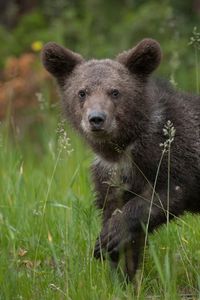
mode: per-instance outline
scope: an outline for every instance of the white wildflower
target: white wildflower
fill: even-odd
[[[160,147],[162,147],[164,152],[165,152],[169,151],[171,144],[174,140],[176,130],[175,129],[173,124],[169,119],[166,124],[164,126],[163,130],[163,134],[166,139],[165,142],[160,144]]]
[[[58,125],[57,131],[58,137],[58,147],[60,151],[61,151],[65,150],[69,156],[74,150],[72,147],[70,140],[64,127],[64,121],[61,121]]]

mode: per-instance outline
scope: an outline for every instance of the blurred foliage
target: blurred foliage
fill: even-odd
[[[163,61],[156,74],[170,80],[177,88],[194,92],[198,92],[199,82],[199,74],[200,50],[195,47],[200,28],[198,28],[200,13],[200,0],[183,1],[179,0],[165,0],[161,1],[155,0],[146,1],[142,0],[59,0],[52,1],[44,0],[0,0],[0,68],[3,68],[0,72],[0,120],[11,119],[11,127],[17,128],[21,140],[26,131],[32,134],[38,135],[37,125],[45,126],[46,119],[40,109],[40,100],[45,99],[53,109],[57,109],[57,102],[58,97],[55,93],[56,89],[42,66],[39,53],[43,45],[49,41],[54,41],[82,54],[85,58],[92,58],[115,57],[119,52],[132,47],[143,38],[148,37],[157,39],[160,43],[163,50]]]
[[[122,286],[115,275],[108,272],[107,265],[97,263],[91,259],[93,243],[98,230],[98,217],[91,205],[93,196],[87,170],[91,156],[79,139],[68,127],[66,133],[58,123],[59,108],[56,102],[55,85],[40,63],[39,52],[43,44],[52,40],[76,51],[87,57],[113,57],[119,52],[133,46],[144,37],[152,37],[159,41],[163,50],[164,58],[158,72],[169,79],[180,88],[196,91],[198,74],[199,14],[200,0],[185,1],[181,0],[83,0],[0,0],[0,78],[0,144],[0,192],[1,196],[0,227],[0,287],[0,299],[65,299],[133,299],[134,294],[131,286]],[[143,299],[171,299],[187,298],[197,299],[200,285],[199,219],[189,216],[177,225],[172,223],[169,235],[164,227],[150,241],[145,264],[145,276],[141,291]]]
[[[3,67],[8,56],[18,56],[24,52],[33,51],[31,46],[36,41],[44,43],[53,40],[80,53],[86,57],[113,57],[120,51],[132,47],[136,42],[145,37],[151,37],[157,39],[161,44],[164,55],[164,62],[159,70],[160,74],[183,86],[187,89],[195,90],[194,78],[195,74],[195,66],[194,51],[188,44],[193,28],[198,25],[200,13],[197,9],[195,13],[195,3],[199,4],[198,0],[194,1],[168,0],[161,1],[155,0],[146,1],[138,0],[108,0],[63,0],[51,1],[43,0],[39,2],[31,1],[31,9],[27,12],[21,15],[14,26],[10,28],[2,25],[0,28],[0,38],[1,42],[0,51],[0,66]],[[9,0],[10,6],[16,1]]]

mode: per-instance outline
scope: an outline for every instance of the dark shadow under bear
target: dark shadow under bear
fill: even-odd
[[[103,213],[103,227],[95,245],[94,256],[99,259],[102,254],[108,253],[112,262],[117,265],[120,255],[123,254],[125,258],[125,273],[131,281],[137,268],[139,257],[144,240],[144,225],[150,233],[158,226],[179,215],[185,211],[200,212],[200,97],[176,91],[167,83],[153,79],[149,76],[159,65],[161,58],[161,52],[159,44],[151,39],[145,39],[129,51],[121,53],[115,60],[93,60],[86,61],[79,55],[54,43],[49,43],[43,48],[42,57],[44,66],[57,80],[61,92],[63,109],[68,119],[74,127],[86,140],[93,149],[96,155],[92,168],[92,172],[96,191],[96,205]],[[168,164],[169,152],[170,154],[170,179]]]

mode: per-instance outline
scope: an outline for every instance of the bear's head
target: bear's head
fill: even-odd
[[[144,39],[132,49],[119,54],[115,60],[108,59],[100,60],[93,59],[86,61],[78,54],[71,51],[52,42],[45,45],[42,52],[42,60],[45,67],[57,80],[61,92],[63,108],[68,119],[73,125],[92,145],[96,144],[111,143],[119,146],[123,146],[137,138],[140,132],[148,119],[150,104],[148,99],[146,90],[149,80],[149,76],[159,65],[161,58],[161,52],[159,44],[155,40],[149,39]]]

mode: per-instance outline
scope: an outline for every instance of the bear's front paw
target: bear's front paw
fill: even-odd
[[[101,232],[99,237],[97,239],[94,251],[94,257],[98,259],[99,258],[104,257],[104,253],[106,252],[111,255],[111,254],[119,252],[126,244],[127,243],[131,241],[132,235],[131,237],[131,232],[129,231],[127,222],[124,218],[123,214],[118,212],[117,214],[113,214],[112,216],[107,222],[104,226]]]

